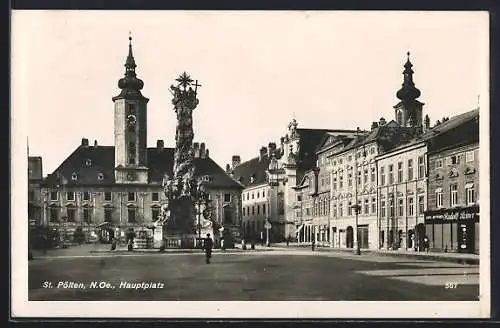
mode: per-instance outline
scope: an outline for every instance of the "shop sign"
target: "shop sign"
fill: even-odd
[[[435,214],[425,215],[425,220],[432,220],[447,221],[468,220],[473,220],[478,218],[480,216],[476,213],[464,212],[447,212],[449,213],[445,213]]]

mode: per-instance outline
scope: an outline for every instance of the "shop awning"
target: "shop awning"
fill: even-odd
[[[112,223],[108,222],[104,222],[102,223],[97,225],[96,228],[99,228],[107,226],[112,226]]]

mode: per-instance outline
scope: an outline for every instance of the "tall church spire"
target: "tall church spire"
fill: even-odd
[[[143,98],[143,97],[140,91],[144,85],[143,81],[137,77],[135,70],[137,66],[133,55],[132,44],[132,38],[129,33],[129,46],[128,53],[125,64],[125,76],[118,81],[118,88],[122,89],[119,95],[113,98],[113,100],[126,97],[129,98]]]
[[[410,101],[414,100],[419,97],[421,93],[419,89],[416,88],[413,79],[413,75],[414,71],[412,69],[413,65],[410,61],[410,52],[407,52],[407,60],[404,66],[403,77],[404,75],[403,81],[402,88],[396,92],[396,96],[403,101]]]
[[[404,66],[402,87],[397,91],[396,96],[401,100],[398,104],[394,106],[396,123],[403,127],[410,127],[422,129],[422,106],[425,105],[416,99],[422,94],[419,89],[415,87],[415,84],[413,80],[413,75],[414,71],[412,69],[413,66],[410,60],[410,52],[407,52],[407,60]]]

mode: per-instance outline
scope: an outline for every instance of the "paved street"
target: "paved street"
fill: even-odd
[[[479,292],[479,269],[477,265],[466,265],[434,261],[382,256],[360,256],[343,253],[314,253],[304,250],[272,250],[274,251],[228,252],[214,254],[212,264],[206,265],[202,253],[182,254],[169,254],[147,253],[127,255],[96,253],[72,258],[68,256],[39,258],[29,262],[29,300],[155,300],[175,301],[210,300],[318,300],[341,301],[349,300],[384,301],[405,301],[476,300]],[[59,282],[83,283],[83,287],[71,288],[57,288]],[[91,281],[104,282],[101,286],[106,288],[91,288]],[[142,289],[148,283],[155,283],[157,288]],[[52,288],[43,288],[44,282],[52,282]],[[454,288],[444,288],[448,282]],[[145,282],[140,286],[132,285]]]

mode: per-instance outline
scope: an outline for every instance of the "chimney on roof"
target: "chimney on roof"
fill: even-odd
[[[206,151],[205,147],[205,143],[201,142],[203,143],[200,143],[199,153],[199,157],[201,158],[205,158],[206,156],[205,151]]]
[[[261,147],[259,153],[259,161],[263,161],[262,160],[264,157],[265,156],[267,155],[267,147]]]
[[[233,155],[232,158],[232,162],[231,166],[232,168],[233,169],[241,164],[241,159],[239,155]]]
[[[378,122],[373,122],[371,126],[371,130],[373,130],[377,128],[378,128]]]
[[[157,151],[162,151],[164,148],[164,141],[162,140],[157,140]]]
[[[386,125],[386,121],[385,118],[381,117],[378,124],[379,126],[383,126]]]
[[[194,142],[193,145],[194,156],[195,158],[199,158],[200,157],[199,144],[198,142]]]
[[[97,147],[98,145],[98,144],[97,140],[94,140],[94,147]]]
[[[82,138],[81,142],[81,146],[88,147],[89,145],[89,140],[86,138]]]
[[[271,158],[272,154],[276,152],[277,145],[275,144],[277,143],[271,142],[268,145],[268,157]]]

